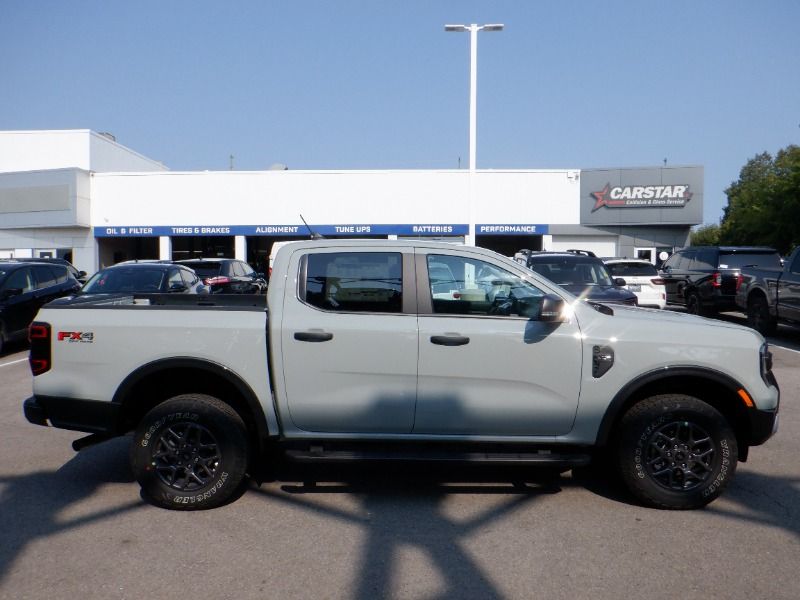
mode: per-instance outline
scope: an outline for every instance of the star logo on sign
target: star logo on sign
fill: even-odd
[[[606,198],[610,190],[610,184],[607,183],[605,187],[601,191],[597,192],[591,192],[590,195],[593,196],[596,201],[594,207],[592,208],[592,212],[597,211],[600,207],[608,205],[608,203]]]

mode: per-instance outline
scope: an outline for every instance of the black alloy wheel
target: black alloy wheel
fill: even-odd
[[[767,301],[763,296],[756,296],[749,301],[747,313],[748,324],[763,335],[773,335],[776,333],[778,324],[776,319],[770,313]]]
[[[168,427],[161,433],[153,448],[152,459],[153,469],[164,484],[176,490],[184,492],[201,489],[214,479],[215,475],[222,467],[222,460],[216,439],[210,431],[201,425],[189,422],[183,422]]]
[[[718,451],[710,435],[701,427],[695,423],[684,420],[669,422],[654,430],[646,442],[643,459],[646,471],[652,479],[667,489],[680,491],[693,489],[703,484],[711,473],[715,458]]]

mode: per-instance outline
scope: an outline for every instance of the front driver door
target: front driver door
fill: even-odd
[[[413,432],[423,434],[510,436],[559,435],[571,431],[577,407],[580,388],[582,353],[580,331],[576,319],[563,323],[545,323],[536,319],[544,291],[522,276],[482,258],[465,258],[463,249],[457,254],[422,254],[416,265],[430,274],[429,289],[421,290],[419,298],[419,375],[417,407]],[[453,273],[450,281],[441,280],[446,273]]]

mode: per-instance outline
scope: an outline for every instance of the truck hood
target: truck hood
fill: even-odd
[[[755,331],[745,326],[720,320],[707,318],[685,313],[663,310],[640,308],[618,305],[613,306],[614,317],[639,323],[650,320],[654,327],[667,327],[671,325],[679,326],[708,327],[731,329],[756,333]]]

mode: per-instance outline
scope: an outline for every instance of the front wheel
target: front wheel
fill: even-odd
[[[246,429],[240,416],[228,405],[216,398],[200,394],[184,394],[158,405],[146,414],[136,430],[131,449],[132,470],[146,497],[156,505],[175,510],[194,510],[214,508],[228,502],[241,487],[246,477],[248,452]]]
[[[621,422],[617,461],[619,472],[628,489],[647,506],[668,509],[691,509],[703,507],[718,497],[733,478],[738,460],[738,447],[735,435],[724,416],[707,403],[691,396],[675,394],[653,396],[634,405],[624,416]]]

